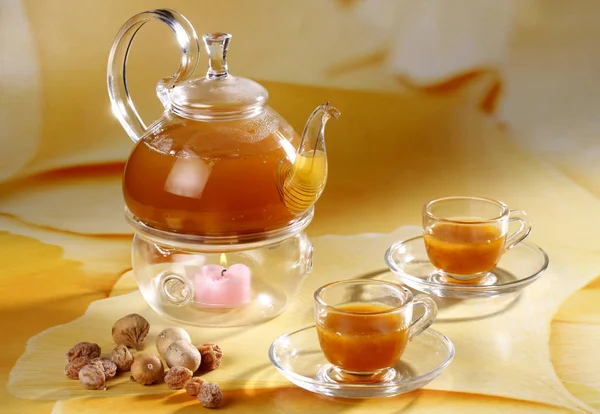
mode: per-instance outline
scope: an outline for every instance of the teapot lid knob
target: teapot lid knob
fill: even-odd
[[[227,33],[216,32],[204,34],[202,37],[208,57],[208,69],[206,76],[188,80],[174,87],[169,93],[169,101],[171,110],[178,115],[189,119],[202,120],[229,120],[247,118],[260,113],[265,105],[268,98],[268,92],[262,85],[248,78],[234,76],[229,71],[227,61],[227,54],[232,36]]]
[[[227,33],[216,32],[218,33],[208,33],[202,36],[209,59],[209,67],[206,77],[211,80],[224,78],[229,75],[227,64],[227,51],[232,36]]]

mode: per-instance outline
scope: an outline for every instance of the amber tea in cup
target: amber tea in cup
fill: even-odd
[[[448,282],[468,283],[477,282],[489,276],[504,253],[521,241],[529,234],[531,227],[525,211],[511,210],[502,202],[490,199],[471,197],[447,197],[428,202],[423,209],[424,240],[427,254],[432,264]],[[514,221],[520,222],[520,229],[508,236],[509,223]]]
[[[319,343],[325,357],[332,365],[327,374],[330,380],[341,382],[383,382],[395,377],[397,373],[393,367],[398,363],[410,338],[419,334],[433,323],[438,309],[432,299],[425,295],[413,296],[409,290],[393,283],[373,280],[348,280],[333,283],[323,286],[314,293],[316,324]],[[413,306],[423,306],[425,311],[422,317],[413,322]]]

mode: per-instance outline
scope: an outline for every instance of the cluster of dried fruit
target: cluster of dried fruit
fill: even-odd
[[[111,353],[110,358],[101,357],[101,349],[99,345],[87,342],[76,343],[66,354],[67,364],[64,372],[70,379],[78,379],[85,388],[92,390],[106,390],[106,381],[115,376],[117,372],[131,371],[131,379],[143,385],[150,385],[163,380],[172,389],[185,389],[188,394],[197,398],[205,408],[218,408],[222,402],[222,394],[218,384],[206,382],[203,378],[194,375],[214,370],[220,366],[223,353],[218,345],[209,343],[203,344],[198,347],[194,346],[188,333],[183,328],[175,327],[165,329],[158,334],[156,341],[156,347],[160,356],[164,359],[169,369],[165,375],[163,362],[158,356],[142,353],[132,355],[129,348],[141,349],[150,329],[149,321],[137,314],[130,314],[118,320],[113,326],[112,337],[117,345]]]
[[[198,347],[194,346],[189,335],[184,329],[177,327],[165,329],[158,334],[156,341],[156,347],[159,353],[165,360],[169,369],[164,379],[166,384],[173,389],[185,389],[190,396],[196,397],[203,406],[209,408],[218,408],[222,402],[222,394],[218,384],[206,382],[202,377],[194,376],[195,372],[202,373],[216,369],[221,365],[222,352],[219,346],[215,344],[203,344]]]
[[[128,370],[131,364],[128,360],[132,362],[133,357],[127,348],[122,345],[117,346],[113,351],[110,358],[105,358],[101,357],[101,347],[95,343],[81,342],[76,344],[67,352],[66,356],[67,364],[64,370],[66,376],[72,379],[78,379],[85,388],[92,390],[106,390],[106,380],[114,377],[118,371]]]

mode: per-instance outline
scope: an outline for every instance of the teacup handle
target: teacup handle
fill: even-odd
[[[520,228],[506,239],[504,250],[505,252],[509,250],[526,238],[529,234],[531,230],[531,225],[526,212],[521,210],[510,210],[509,215],[509,223],[517,221],[520,223]]]
[[[424,294],[419,294],[414,297],[413,302],[413,306],[421,306],[425,309],[423,315],[416,320],[412,322],[409,335],[409,340],[416,336],[420,334],[430,326],[435,321],[437,314],[438,309],[436,304],[434,300],[428,296]]]

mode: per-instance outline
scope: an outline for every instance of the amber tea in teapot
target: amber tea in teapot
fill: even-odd
[[[282,203],[277,189],[275,172],[280,162],[286,155],[276,135],[277,124],[271,121],[275,128],[268,124],[254,126],[262,131],[250,130],[254,125],[244,125],[238,130],[215,131],[202,124],[168,127],[160,134],[139,142],[130,156],[124,176],[124,197],[132,213],[139,217],[144,217],[148,225],[164,229],[204,234],[235,233],[252,233],[286,226],[295,218],[295,214]],[[297,143],[300,139],[292,135],[291,144]],[[247,141],[253,138],[258,142]]]

